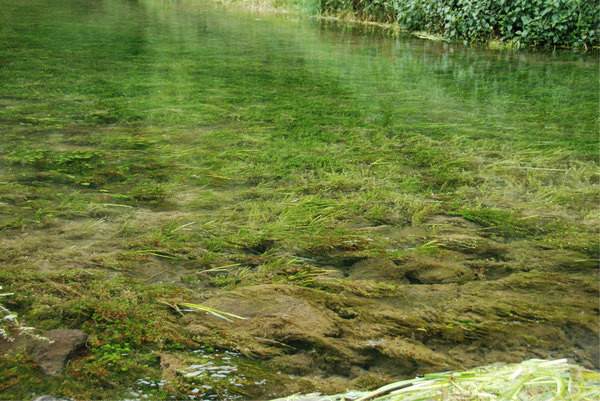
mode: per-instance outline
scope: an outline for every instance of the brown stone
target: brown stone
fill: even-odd
[[[407,283],[404,274],[404,270],[399,267],[391,260],[382,258],[368,258],[355,263],[352,267],[350,274],[351,278],[359,280],[369,280],[382,281],[390,283]]]
[[[425,284],[446,283],[463,283],[473,280],[474,274],[472,270],[460,263],[441,259],[423,257],[417,258],[404,264],[402,267],[405,271],[406,277],[413,282]]]
[[[31,347],[31,356],[45,374],[55,376],[61,374],[68,360],[73,356],[74,352],[86,343],[87,339],[87,334],[79,330],[61,329],[47,331],[43,336],[47,338],[51,341],[36,340]]]

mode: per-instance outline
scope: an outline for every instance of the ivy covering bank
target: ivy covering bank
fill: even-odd
[[[326,14],[353,14],[359,18],[384,22],[398,23],[405,29],[412,31],[426,31],[430,33],[439,34],[448,39],[479,43],[498,40],[517,47],[525,46],[546,47],[565,47],[582,48],[597,47],[600,43],[600,2],[585,0],[321,0],[321,11]]]

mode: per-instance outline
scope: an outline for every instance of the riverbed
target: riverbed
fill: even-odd
[[[0,12],[0,282],[8,295],[1,303],[40,332],[57,328],[83,329],[91,339],[65,369],[63,378],[41,377],[25,355],[1,358],[6,398],[23,399],[46,392],[89,399],[147,396],[159,399],[267,399],[299,392],[343,393],[349,388],[362,390],[420,374],[536,358],[565,359],[598,370],[598,182],[598,54],[567,52],[487,50],[405,36],[391,37],[376,28],[334,23],[303,15],[261,13],[199,0],[6,1]]]

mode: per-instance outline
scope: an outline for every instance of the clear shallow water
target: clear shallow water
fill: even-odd
[[[392,39],[357,28],[341,27],[303,18],[257,14],[220,8],[209,1],[97,1],[3,0],[0,9],[0,249],[0,262],[16,294],[31,285],[20,267],[32,266],[43,275],[83,267],[103,281],[103,272],[142,280],[143,291],[128,281],[111,283],[124,292],[114,303],[128,304],[132,290],[143,292],[157,282],[187,287],[186,300],[213,290],[259,283],[267,294],[271,283],[307,287],[301,294],[331,294],[332,299],[349,290],[361,297],[382,297],[383,303],[429,320],[429,309],[450,311],[431,326],[456,327],[475,302],[482,311],[479,340],[493,343],[489,353],[473,354],[460,336],[446,340],[466,366],[526,355],[520,350],[512,356],[489,335],[490,326],[529,345],[530,326],[513,324],[513,317],[524,316],[523,323],[544,322],[544,345],[527,357],[546,355],[556,338],[562,353],[597,367],[596,273],[597,269],[597,209],[598,55],[491,52],[406,38]],[[458,271],[468,273],[473,290],[457,299],[459,284],[451,281],[444,296],[416,280],[414,287],[378,271],[377,256],[398,264],[436,257],[452,280],[459,261],[471,262]],[[57,314],[32,315],[28,322],[43,327],[82,325],[95,336],[117,339],[114,324],[85,321],[88,311],[113,307],[90,289],[82,301],[57,294],[65,303],[76,302],[77,321],[67,321],[44,285],[23,305],[38,304]],[[143,343],[133,364],[157,371],[157,361],[144,358],[150,348],[163,347],[162,334],[133,332],[129,341]],[[364,331],[347,317],[361,314],[362,301],[337,313],[359,337]],[[154,304],[140,305],[122,325],[139,327],[137,317],[161,312]],[[339,339],[371,356],[376,338]],[[159,386],[153,372],[134,377],[143,393]],[[495,298],[494,281],[506,278],[503,285],[515,290]],[[333,267],[340,270],[323,291],[319,279]],[[390,320],[376,307],[364,322]],[[264,371],[246,383],[262,392]],[[363,283],[360,269],[368,270],[377,285]],[[417,322],[406,328],[424,337],[427,330]],[[96,376],[93,355],[80,363]],[[375,256],[369,267],[354,266],[356,261]],[[378,357],[372,363],[392,367],[387,359]],[[359,271],[354,277],[340,278],[351,268]],[[306,344],[322,345],[306,332]],[[398,284],[409,292],[397,297]],[[189,391],[204,391],[191,381]],[[411,370],[389,373],[411,375]]]
[[[596,55],[491,52],[407,38],[389,39],[377,34],[361,34],[360,29],[323,24],[303,18],[281,17],[225,10],[205,1],[76,1],[58,2],[38,0],[31,2],[4,1],[0,16],[3,21],[0,31],[0,127],[5,134],[24,127],[66,129],[70,126],[140,125],[166,127],[211,126],[217,124],[272,126],[276,135],[321,136],[323,132],[359,126],[392,132],[409,131],[439,137],[462,136],[524,142],[547,150],[558,146],[581,151],[585,156],[595,158],[598,123],[598,61]]]

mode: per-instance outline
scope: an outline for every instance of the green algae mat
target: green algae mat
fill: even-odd
[[[2,0],[0,12],[0,399],[28,400],[44,394],[81,399],[268,399],[306,393],[343,394],[348,388],[363,392],[435,372],[458,372],[499,362],[513,364],[532,359],[563,359],[589,370],[600,368],[598,356],[599,98],[597,54],[486,51],[404,37],[390,39],[378,32],[290,15],[276,16],[234,9],[199,0],[100,0],[96,1]],[[60,376],[44,376],[31,353],[31,337],[55,329],[77,329],[88,335],[87,344],[71,355]]]

